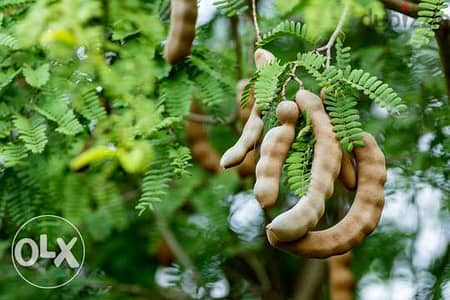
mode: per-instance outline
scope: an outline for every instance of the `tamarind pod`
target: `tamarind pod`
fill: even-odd
[[[166,45],[164,51],[164,57],[170,64],[174,65],[189,55],[191,50],[192,44],[195,37],[195,28],[197,16],[197,0],[172,0],[171,5],[171,19],[169,33]]]
[[[335,256],[328,258],[329,271],[330,293],[330,300],[353,300],[353,289],[355,282],[350,266],[352,255],[350,251],[341,255]]]
[[[263,121],[261,117],[261,113],[258,109],[256,103],[252,107],[250,114],[240,137],[236,143],[224,153],[220,161],[220,166],[223,168],[230,168],[241,164],[245,158],[248,152],[255,148],[262,134],[264,127]],[[255,51],[254,56],[255,64],[258,69],[260,68],[270,61],[275,60],[275,56],[269,51],[260,48]]]
[[[260,69],[265,65],[275,60],[276,58],[270,51],[260,48],[259,48],[255,50],[254,56],[255,64],[258,70],[259,69]]]
[[[260,158],[256,166],[256,182],[254,188],[254,193],[256,198],[260,203],[261,207],[271,207],[276,201],[278,196],[279,184],[282,168],[288,152],[295,137],[295,127],[299,114],[298,106],[294,102],[288,101],[281,101],[278,105],[276,111],[276,115],[281,125],[270,129],[266,134],[261,144],[260,154]]]
[[[357,166],[357,176],[358,178],[357,189],[354,201],[349,211],[343,219],[335,225],[325,230],[319,231],[312,231],[308,233],[302,238],[296,241],[290,242],[281,242],[270,230],[266,231],[270,244],[278,248],[300,256],[308,257],[321,258],[342,254],[348,251],[360,243],[368,235],[373,231],[379,222],[384,204],[384,186],[386,179],[386,173],[385,158],[373,137],[366,132],[363,137],[364,147],[358,147],[354,149]]]
[[[249,96],[248,102],[245,108],[242,108],[241,103],[242,94],[246,85],[247,85],[249,81],[248,79],[244,79],[239,81],[237,85],[237,107],[239,107],[239,117],[241,125],[245,125],[248,120],[249,116],[250,116],[251,110],[255,102],[254,95],[253,91],[250,91]],[[243,161],[237,168],[238,175],[242,178],[246,178],[254,175],[255,169],[256,164],[257,154],[255,150],[250,150],[245,157]]]
[[[256,146],[262,134],[264,128],[264,124],[256,105],[254,105],[252,109],[251,113],[247,122],[243,129],[242,133],[236,144],[227,150],[223,155],[220,161],[220,165],[224,168],[228,168],[233,167],[240,164],[244,160],[247,153]]]
[[[219,159],[219,155],[209,142],[207,133],[205,129],[205,125],[202,123],[191,121],[189,121],[187,125],[186,131],[187,141],[190,147],[193,159],[198,162],[201,167],[205,170],[212,173],[218,173],[220,170]],[[200,107],[196,101],[192,101],[190,109],[191,113],[204,113]]]
[[[302,111],[308,112],[311,119],[312,130],[316,140],[314,147],[314,151],[311,172],[311,177],[309,187],[306,193],[297,203],[294,207],[273,219],[271,223],[267,226],[267,230],[279,241],[292,241],[298,239],[314,228],[324,213],[325,207],[325,200],[329,198],[333,194],[334,186],[334,182],[340,171],[342,152],[339,142],[337,140],[328,116],[320,98],[314,94],[306,90],[300,89],[296,95],[296,103]]]
[[[322,88],[319,95],[322,101],[325,102],[326,100],[326,89],[324,88]]]
[[[242,178],[246,178],[254,175],[257,161],[257,151],[255,150],[250,150],[245,157],[245,158],[242,163],[237,166],[237,171],[241,179]]]
[[[351,155],[346,151],[344,150],[343,152],[340,172],[338,177],[339,179],[348,190],[355,190],[357,181],[356,175],[356,171],[353,163]]]

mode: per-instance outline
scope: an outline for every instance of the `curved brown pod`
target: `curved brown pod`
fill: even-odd
[[[246,85],[248,84],[249,80],[247,79],[243,79],[238,82],[237,87],[237,106],[239,109],[239,119],[242,126],[246,124],[250,116],[252,108],[255,102],[254,95],[253,91],[250,92],[248,102],[245,108],[242,108],[241,103],[242,94]],[[254,175],[255,171],[257,156],[256,150],[253,149],[248,152],[241,164],[237,165],[237,172],[241,178],[246,178]]]
[[[339,174],[338,178],[347,189],[352,191],[356,189],[357,182],[357,178],[356,171],[351,154],[344,150],[343,151],[340,173]]]
[[[260,158],[256,166],[256,182],[254,188],[255,197],[263,208],[273,206],[278,198],[279,184],[283,164],[290,149],[295,136],[295,127],[299,114],[299,110],[295,102],[287,101],[281,101],[278,105],[276,111],[277,120],[282,124],[271,129],[266,134],[261,144],[260,154]]]
[[[270,231],[266,232],[271,245],[280,249],[290,252],[299,256],[321,258],[342,254],[348,251],[357,245],[376,228],[380,218],[384,204],[384,186],[386,179],[386,173],[385,158],[373,137],[369,134],[365,133],[363,139],[365,146],[355,148],[354,150],[357,166],[358,179],[357,190],[354,201],[347,215],[338,223],[330,228],[320,231],[312,231],[308,233],[302,238],[296,241],[290,242],[282,242],[275,237]]]
[[[242,163],[249,152],[254,149],[259,141],[264,129],[264,123],[261,117],[261,112],[258,110],[257,105],[253,105],[247,121],[237,142],[222,155],[220,162],[221,167],[226,168],[230,168],[238,165]],[[255,65],[259,69],[271,61],[275,60],[275,56],[267,50],[261,49],[257,49],[254,54]]]
[[[186,133],[187,141],[190,147],[193,159],[197,161],[202,168],[207,171],[213,173],[218,173],[220,170],[219,159],[219,155],[209,142],[208,136],[204,124],[202,123],[192,121],[188,121],[186,129]],[[200,114],[203,113],[201,108],[196,101],[192,101],[190,110],[192,113],[196,113]]]
[[[355,280],[352,272],[350,266],[352,257],[351,250],[341,255],[335,256],[328,258],[329,272],[330,294],[330,300],[353,300],[353,291]]]
[[[190,54],[193,41],[195,37],[195,28],[197,17],[197,0],[171,0],[171,20],[169,33],[166,45],[164,51],[164,57],[172,66],[182,60]]]
[[[318,96],[306,90],[300,89],[296,95],[296,102],[301,111],[307,112],[311,119],[312,130],[316,140],[314,147],[314,151],[311,172],[311,180],[306,194],[299,200],[295,206],[274,218],[267,228],[278,240],[285,241],[293,241],[299,239],[309,231],[314,228],[324,213],[325,209],[325,201],[333,194],[334,188],[334,182],[338,175],[340,170],[342,155],[342,151],[322,102]]]

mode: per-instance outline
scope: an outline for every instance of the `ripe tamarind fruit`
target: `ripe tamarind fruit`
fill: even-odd
[[[307,112],[311,119],[312,130],[316,140],[314,147],[313,161],[312,163],[310,184],[306,193],[297,203],[294,207],[276,217],[272,221],[267,227],[267,231],[279,241],[292,241],[298,239],[314,228],[324,213],[325,209],[325,200],[329,198],[333,193],[334,189],[334,182],[340,171],[342,156],[342,150],[333,130],[330,120],[325,110],[321,100],[318,96],[306,90],[300,89],[296,95],[296,102],[301,111]]]
[[[338,177],[339,179],[348,190],[355,190],[356,186],[357,179],[356,176],[356,172],[352,159],[351,155],[347,151],[343,150],[343,154],[342,159],[340,173]],[[327,101],[326,100],[326,90],[324,87],[320,92],[320,97],[323,102]]]
[[[259,48],[255,50],[254,57],[255,64],[257,69],[260,69],[265,65],[275,60],[276,58],[270,51],[260,48]]]
[[[166,45],[164,51],[164,57],[172,66],[182,60],[190,54],[193,41],[195,37],[195,28],[197,17],[197,0],[171,0],[171,19],[169,33]]]
[[[236,143],[224,153],[220,161],[220,166],[224,168],[230,168],[241,164],[245,158],[248,152],[255,148],[262,134],[264,127],[263,121],[261,117],[261,113],[258,109],[256,103],[254,103],[247,121],[243,129],[240,137]],[[259,69],[276,58],[273,54],[266,50],[260,48],[255,51],[254,55],[255,65]]]
[[[281,125],[270,129],[266,134],[261,144],[260,154],[260,158],[256,166],[256,182],[254,188],[255,197],[263,208],[272,206],[277,200],[279,188],[279,183],[283,165],[288,152],[295,137],[295,127],[299,114],[298,106],[294,102],[288,101],[281,101],[278,105],[276,111],[276,115]]]
[[[249,96],[248,102],[245,108],[242,108],[241,103],[242,94],[246,85],[247,85],[249,81],[248,79],[244,79],[239,81],[237,85],[237,106],[239,109],[239,119],[242,126],[244,126],[248,120],[253,106],[255,102],[254,95],[253,91],[250,91]],[[257,155],[256,150],[250,150],[245,157],[243,161],[237,168],[238,175],[242,178],[246,178],[254,175],[256,163]]]
[[[355,167],[353,163],[352,157],[347,151],[343,150],[343,152],[340,172],[338,177],[339,179],[345,187],[349,190],[355,190],[356,188],[357,180],[356,175],[356,171]]]
[[[190,147],[193,159],[197,161],[202,168],[207,171],[213,173],[218,173],[220,170],[219,159],[219,155],[209,142],[207,133],[204,124],[199,122],[189,121],[187,124],[186,133],[187,141]],[[199,114],[203,113],[201,108],[196,101],[192,101],[191,105],[190,110],[193,113]]]
[[[384,204],[384,186],[386,179],[386,173],[385,158],[376,141],[370,134],[364,133],[363,137],[364,147],[358,147],[354,149],[357,166],[357,174],[358,180],[355,198],[350,209],[344,218],[335,225],[327,229],[319,231],[311,231],[299,240],[291,242],[283,242],[276,237],[270,230],[265,231],[271,245],[277,248],[290,252],[299,256],[321,258],[342,254],[348,251],[360,243],[368,235],[373,231],[379,222]]]
[[[353,300],[353,290],[355,282],[350,266],[352,255],[350,251],[341,255],[335,256],[328,258],[329,272],[330,294],[330,300]]]

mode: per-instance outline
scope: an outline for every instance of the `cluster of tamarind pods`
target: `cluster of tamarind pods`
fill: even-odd
[[[243,127],[241,135],[237,142],[225,152],[219,162],[219,156],[209,142],[204,124],[192,121],[187,124],[187,140],[191,147],[192,155],[205,170],[216,173],[225,168],[236,167],[241,177],[257,174],[253,193],[264,209],[273,206],[278,198],[279,184],[283,166],[296,134],[295,128],[301,112],[305,112],[310,116],[312,129],[315,139],[310,183],[306,193],[293,207],[274,218],[266,228],[266,235],[272,246],[299,256],[317,258],[329,257],[330,281],[333,299],[351,299],[351,289],[354,281],[348,266],[351,258],[351,249],[357,245],[374,230],[379,221],[384,203],[384,185],[386,178],[385,158],[376,141],[369,133],[364,133],[363,140],[364,146],[353,149],[353,155],[342,150],[322,101],[326,97],[317,95],[301,87],[296,94],[295,101],[283,100],[277,105],[276,116],[280,125],[269,130],[263,138],[264,122],[251,92],[247,107],[239,109],[239,118]],[[172,0],[171,11],[171,26],[163,57],[171,64],[176,64],[189,55],[195,35],[195,26],[197,15],[196,0]],[[350,209],[340,222],[325,230],[313,231],[324,213],[326,200],[332,196],[336,179],[340,180],[347,189],[356,192],[354,200]],[[255,54],[255,65],[259,69],[276,58],[273,54],[263,49],[256,49]],[[238,104],[244,88],[248,81],[243,80],[238,83]],[[191,113],[202,113],[201,107],[194,101],[191,106]],[[260,156],[257,162],[257,148]]]
[[[280,125],[269,130],[263,138],[260,147],[260,157],[256,167],[256,182],[254,188],[255,197],[264,208],[273,206],[278,198],[279,182],[284,162],[295,138],[295,127],[301,111],[309,113],[315,141],[310,183],[307,192],[293,207],[274,218],[266,228],[266,234],[271,245],[294,254],[305,257],[323,258],[345,253],[357,245],[374,230],[379,221],[384,203],[384,185],[386,178],[385,158],[373,137],[365,132],[363,138],[364,146],[354,149],[355,165],[350,154],[343,151],[335,134],[328,115],[320,97],[300,87],[296,95],[295,101],[283,100],[277,105],[276,116]],[[264,127],[261,114],[254,103],[250,116],[243,129],[241,136],[234,146],[227,150],[221,158],[220,164],[224,169],[239,165],[250,151],[255,149],[259,143]],[[346,216],[337,224],[326,230],[313,231],[325,211],[325,201],[333,195],[335,180],[339,177],[347,188],[351,190],[356,189],[356,194],[352,205]],[[258,68],[275,59],[271,53],[259,48],[255,53],[255,63]]]
[[[384,202],[384,185],[386,177],[385,159],[374,138],[366,132],[363,137],[364,147],[356,148],[353,152],[356,164],[354,165],[352,156],[341,148],[320,97],[300,87],[297,93],[295,101],[282,100],[277,106],[276,115],[280,124],[267,132],[260,145],[260,157],[255,169],[256,179],[254,194],[262,207],[270,207],[277,201],[279,189],[279,181],[285,159],[295,138],[295,127],[301,111],[309,114],[315,141],[310,183],[307,192],[292,208],[276,217],[267,227],[266,231],[269,242],[274,246],[301,256],[312,257],[327,257],[345,253],[361,242],[363,238],[373,231],[378,223]],[[204,125],[192,121],[188,123],[187,138],[192,150],[193,157],[199,161],[204,169],[216,173],[222,168],[238,167],[239,173],[244,177],[252,174],[256,159],[256,150],[263,134],[264,122],[252,95],[247,108],[240,110],[239,117],[243,126],[242,133],[236,144],[225,152],[218,164],[218,155],[209,143]],[[195,24],[197,16],[197,6],[195,0],[173,0],[171,7],[171,25],[164,55],[169,63],[175,64],[189,55],[195,35]],[[325,210],[325,201],[333,195],[334,183],[338,176],[344,185],[350,190],[356,189],[356,195],[350,210],[341,221],[329,229],[318,231],[313,231]],[[276,58],[273,54],[263,49],[256,49],[255,54],[255,64],[258,69]],[[194,101],[190,110],[194,113],[201,113],[201,107]],[[241,93],[246,81],[238,83],[238,89]]]

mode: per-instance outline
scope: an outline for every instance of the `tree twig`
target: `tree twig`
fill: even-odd
[[[447,22],[441,24],[440,28],[435,32],[436,39],[439,47],[439,52],[443,71],[446,83],[447,93],[450,99],[450,24]]]
[[[166,242],[173,254],[180,263],[184,268],[191,271],[193,275],[194,280],[198,282],[200,280],[200,276],[189,256],[183,249],[170,229],[165,218],[161,212],[155,211],[155,216],[158,228]]]
[[[392,10],[399,12],[411,17],[416,18],[420,9],[418,5],[409,1],[399,0],[381,0],[385,7]]]
[[[234,42],[234,50],[236,59],[237,67],[236,72],[236,76],[238,80],[242,78],[242,55],[241,50],[242,46],[241,43],[238,29],[239,21],[239,17],[236,15],[231,18],[231,37]]]
[[[335,30],[329,40],[327,44],[324,46],[316,49],[316,51],[320,52],[321,51],[326,51],[326,68],[330,67],[331,59],[331,50],[334,45],[339,34],[342,30],[342,28],[345,22],[345,20],[349,11],[349,5],[348,1],[345,5],[337,25]]]
[[[254,26],[255,28],[257,41],[259,41],[261,40],[261,36],[259,27],[257,17],[257,11],[256,0],[252,0],[252,13]]]
[[[208,115],[194,113],[190,113],[187,117],[188,120],[192,122],[210,124],[214,125],[217,124],[223,124],[227,125],[231,124],[235,122],[237,117],[237,111],[235,110],[234,112],[224,119],[217,119],[212,117]]]
[[[316,259],[305,259],[304,264],[297,280],[297,285],[293,297],[294,300],[307,300],[318,299],[318,291],[320,291],[320,287],[326,277],[326,265],[324,260]]]
[[[136,285],[112,282],[106,282],[95,280],[91,280],[86,282],[86,286],[97,289],[110,289],[120,293],[125,294],[132,295],[136,297],[141,297],[147,299],[155,299],[153,300],[162,299],[167,299],[153,289],[146,288]]]

